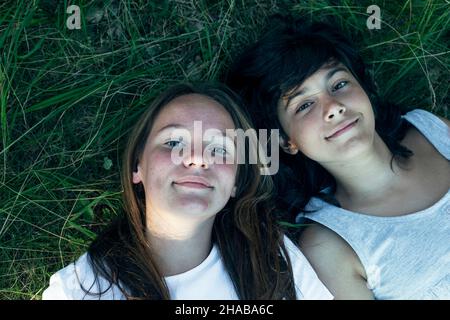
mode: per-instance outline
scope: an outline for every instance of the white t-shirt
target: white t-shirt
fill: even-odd
[[[172,300],[234,300],[238,298],[232,282],[224,266],[218,247],[214,245],[209,255],[201,264],[190,270],[183,273],[165,278]],[[50,286],[43,292],[42,299],[47,300],[99,300],[118,300],[126,299],[115,284],[109,288],[109,283],[101,277],[98,283],[94,284],[94,275],[85,253],[75,262],[55,273],[50,279]],[[285,236],[284,241],[291,260],[297,296],[298,299],[333,299],[332,295],[318,278],[308,261],[296,246]],[[107,291],[100,296],[86,294],[81,287],[80,283],[91,292]]]

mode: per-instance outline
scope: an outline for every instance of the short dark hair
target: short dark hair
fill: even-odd
[[[392,160],[396,157],[409,157],[413,153],[398,142],[404,137],[408,124],[401,119],[402,112],[398,106],[383,101],[377,94],[375,84],[361,56],[349,38],[334,24],[323,22],[307,23],[305,19],[289,16],[275,15],[270,20],[269,27],[255,44],[244,50],[234,62],[225,78],[225,82],[243,97],[258,128],[274,128],[279,129],[284,138],[288,138],[281,126],[277,114],[277,107],[280,99],[302,84],[304,80],[328,63],[342,63],[354,76],[368,95],[374,111],[376,131],[387,145],[393,155]],[[312,196],[319,196],[320,190],[326,187],[335,188],[335,180],[321,165],[299,153],[295,156],[281,154],[281,163],[280,174],[275,180],[284,201],[290,210],[298,211],[303,208]],[[287,184],[286,179],[295,179]]]

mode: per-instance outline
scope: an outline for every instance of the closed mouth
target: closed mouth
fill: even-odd
[[[327,140],[337,137],[348,130],[356,124],[359,120],[359,118],[352,120],[349,122],[348,121],[342,125],[339,125],[338,127],[333,133],[326,137],[324,138]]]
[[[185,177],[177,180],[173,182],[175,184],[186,187],[197,188],[213,188],[211,184],[204,178],[196,176],[191,176],[189,177]]]

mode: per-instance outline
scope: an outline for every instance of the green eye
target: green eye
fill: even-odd
[[[215,154],[223,156],[227,154],[227,152],[224,148],[218,147],[214,147],[213,150],[212,150],[215,155],[217,155]]]
[[[182,142],[182,139],[179,140],[173,140],[167,141],[167,142],[163,144],[167,146],[170,148],[174,148],[180,146],[181,146]]]

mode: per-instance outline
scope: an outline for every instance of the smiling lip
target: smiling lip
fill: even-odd
[[[211,184],[205,179],[201,177],[193,176],[188,176],[190,177],[186,177],[176,180],[178,181],[174,181],[174,185],[175,184],[186,187],[195,188],[199,189],[212,188]]]
[[[359,119],[360,118],[356,118],[348,121],[346,121],[341,125],[339,125],[337,129],[330,135],[325,138],[327,140],[338,137],[339,136],[350,129],[356,124]]]

